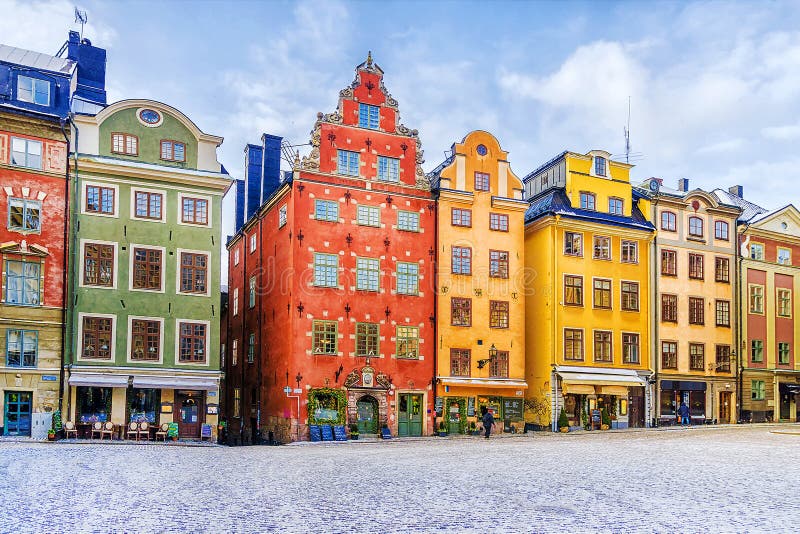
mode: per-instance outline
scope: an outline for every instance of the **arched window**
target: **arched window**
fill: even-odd
[[[663,211],[661,214],[661,229],[663,230],[675,232],[676,230],[676,217],[675,213],[667,211]]]
[[[695,216],[689,218],[689,235],[695,237],[703,237],[703,220],[699,217],[693,217]]]
[[[715,221],[715,238],[718,239],[727,241],[729,238],[729,226],[727,222],[723,221]]]

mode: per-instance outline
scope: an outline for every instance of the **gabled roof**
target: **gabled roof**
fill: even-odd
[[[607,224],[648,231],[654,231],[656,227],[643,216],[636,203],[632,207],[631,217],[620,216],[589,210],[578,209],[573,207],[563,189],[550,189],[543,194],[531,200],[525,215],[526,224],[548,215],[557,215],[568,218],[583,220],[596,223]]]
[[[74,70],[77,64],[75,61],[11,46],[0,44],[0,61],[8,63],[61,74],[66,75],[70,75]]]
[[[712,192],[721,202],[739,207],[742,211],[742,212],[738,219],[739,222],[750,222],[759,215],[766,213],[768,210],[758,205],[744,199],[725,190],[717,188],[712,191]]]

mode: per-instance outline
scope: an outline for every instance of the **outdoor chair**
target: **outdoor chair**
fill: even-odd
[[[109,421],[108,421],[104,423],[103,428],[101,435],[101,440],[103,436],[107,435],[109,436],[109,440],[113,440],[114,426],[113,422]]]
[[[137,441],[141,436],[145,441],[149,441],[150,428],[148,421],[139,423],[139,428],[137,436]]]
[[[155,439],[156,441],[159,437],[163,438],[161,439],[166,442],[167,434],[168,436],[169,424],[167,423],[162,423],[159,428],[155,433]]]
[[[93,440],[96,434],[102,439],[103,426],[103,422],[94,422],[92,425],[91,434],[90,436]]]
[[[65,438],[69,440],[71,433],[77,440],[78,435],[76,427],[74,422],[69,421],[64,423]]]
[[[127,437],[129,440],[132,434],[137,441],[138,441],[138,431],[139,427],[138,423],[134,422],[130,422],[127,429]]]

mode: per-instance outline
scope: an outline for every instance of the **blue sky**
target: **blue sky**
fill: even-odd
[[[155,98],[181,109],[205,131],[226,137],[219,157],[233,175],[241,178],[244,143],[257,142],[263,130],[299,143],[306,143],[317,112],[334,110],[339,90],[352,82],[355,67],[370,51],[385,71],[385,84],[399,103],[403,124],[420,131],[428,171],[444,158],[443,152],[473,129],[491,130],[510,153],[511,166],[520,177],[564,149],[582,152],[598,148],[621,154],[629,95],[632,102],[631,136],[636,181],[656,175],[673,187],[679,178],[688,177],[692,186],[709,188],[743,184],[747,198],[773,209],[795,199],[800,160],[800,3],[541,2],[101,2],[81,0],[78,5],[90,15],[85,35],[107,50],[109,99]],[[51,53],[57,50],[73,25],[72,2],[61,0],[34,1],[0,0],[0,42]]]

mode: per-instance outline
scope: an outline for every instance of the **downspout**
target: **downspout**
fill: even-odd
[[[744,361],[743,354],[747,349],[746,345],[743,349],[743,334],[742,319],[743,315],[740,303],[741,302],[743,259],[741,252],[741,247],[742,243],[739,242],[739,235],[738,231],[735,249],[736,275],[736,289],[735,293],[737,314],[736,336],[737,350],[737,396],[736,417],[737,423],[742,423],[743,393],[743,379]],[[741,234],[742,238],[749,227],[749,224],[745,224]]]
[[[262,365],[264,357],[262,353],[263,345],[262,335],[263,335],[262,315],[263,311],[262,309],[263,295],[260,294],[260,289],[257,285],[255,288],[258,307],[256,322],[256,328],[258,339],[258,360],[256,363],[257,379],[256,416],[256,434],[259,444],[263,444],[263,435],[261,430],[262,382],[263,375],[262,370]],[[263,257],[266,249],[263,239],[263,229],[264,219],[259,216],[258,225],[258,241],[259,245],[258,256],[258,267],[257,271],[259,275],[258,280],[263,280],[264,275],[263,266]]]
[[[653,234],[652,245],[650,251],[651,256],[650,260],[651,282],[653,288],[650,295],[655,297],[651,303],[653,309],[651,313],[651,326],[652,330],[651,347],[651,359],[653,370],[653,381],[651,398],[652,406],[652,415],[650,426],[657,427],[660,413],[660,394],[659,371],[660,360],[659,343],[659,319],[661,312],[661,308],[659,294],[659,283],[660,263],[658,253],[658,233],[656,228]],[[658,194],[656,194],[653,203],[652,214],[654,227],[657,223],[658,219],[658,213],[657,209],[658,201]]]
[[[65,119],[60,119],[60,128],[66,142],[67,148],[66,154],[65,185],[64,216],[64,223],[62,271],[62,306],[61,329],[61,342],[62,348],[60,357],[58,410],[62,413],[62,421],[63,419],[63,402],[65,369],[65,356],[67,349],[67,330],[66,326],[67,314],[67,298],[68,270],[69,262],[67,261],[69,250],[69,237],[70,173],[69,156],[71,143],[65,129]]]
[[[74,352],[76,351],[74,333],[74,313],[70,310],[70,328],[66,328],[66,317],[64,323],[66,338],[64,342],[69,351],[64,354],[66,365],[62,365],[62,376],[64,366],[68,372],[66,379],[67,383],[70,377]],[[68,116],[68,120],[74,133],[75,141],[73,148],[74,170],[72,204],[78,197],[78,185],[79,181],[78,166],[79,140],[79,129],[74,121],[74,113],[70,112]],[[65,292],[64,301],[65,309],[73,310],[74,300],[76,293],[75,285],[78,276],[77,267],[78,262],[73,260],[71,264],[72,275],[69,279],[69,291]],[[77,224],[69,224],[69,254],[74,256],[77,244]],[[67,387],[67,414],[70,418],[72,394]],[[62,389],[65,381],[62,379]],[[72,221],[70,216],[69,221]]]
[[[431,316],[432,320],[434,347],[434,364],[432,382],[433,410],[432,427],[429,431],[432,436],[436,431],[436,399],[438,392],[437,386],[438,368],[441,347],[438,336],[438,307],[440,300],[438,292],[439,288],[438,258],[439,230],[439,211],[438,192],[432,195],[431,201],[434,206],[433,214],[434,216],[434,238],[433,249],[434,253],[431,258],[431,263],[433,286],[433,312]]]
[[[240,365],[239,370],[239,378],[238,383],[240,391],[239,398],[239,435],[240,433],[239,446],[244,445],[244,430],[245,422],[249,417],[249,406],[243,406],[245,387],[246,350],[248,349],[246,342],[246,324],[245,311],[247,308],[243,301],[241,308],[241,312],[239,310],[239,302],[236,302],[236,309],[237,315],[241,313],[239,339],[241,342],[241,359],[237,353],[237,365]],[[242,275],[241,280],[242,284],[241,289],[243,290],[247,288],[247,262],[249,255],[249,240],[246,232],[244,230],[247,220],[241,230],[242,242]],[[246,296],[243,291],[240,297],[244,302],[249,295]],[[246,418],[243,412],[247,409],[248,416]]]
[[[554,248],[552,256],[552,273],[551,280],[554,291],[551,291],[551,367],[551,385],[553,398],[551,404],[551,428],[553,432],[558,432],[557,424],[559,415],[558,408],[558,378],[556,372],[556,338],[558,335],[556,306],[560,306],[559,302],[556,297],[555,289],[557,285],[555,277],[557,276],[557,259],[559,255],[557,252],[559,245],[558,238],[558,229],[560,221],[560,215],[555,215],[555,224],[551,227],[553,234],[551,241]]]

